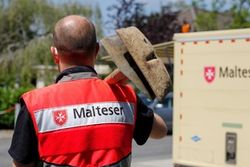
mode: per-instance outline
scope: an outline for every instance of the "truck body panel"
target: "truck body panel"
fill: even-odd
[[[174,108],[173,153],[173,159],[174,163],[183,165],[192,166],[217,167],[230,166],[245,167],[250,166],[250,92],[250,29],[242,29],[238,30],[232,30],[175,34],[174,39]]]

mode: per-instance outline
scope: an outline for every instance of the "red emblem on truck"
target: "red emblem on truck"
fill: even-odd
[[[53,111],[53,117],[54,121],[57,125],[61,126],[65,124],[67,120],[67,114],[66,110],[55,110],[57,111]]]
[[[208,66],[204,67],[204,77],[207,82],[210,83],[215,79],[215,67],[213,66]]]

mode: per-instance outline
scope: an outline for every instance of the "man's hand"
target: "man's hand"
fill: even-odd
[[[151,132],[150,137],[154,139],[159,139],[165,137],[167,134],[167,127],[164,121],[158,114],[154,113],[154,117],[153,124]]]

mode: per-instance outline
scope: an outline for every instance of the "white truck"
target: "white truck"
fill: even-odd
[[[174,37],[174,109],[173,150],[173,161],[176,166],[203,167],[250,167],[250,29],[240,29],[238,30],[212,31],[208,32],[201,32],[177,34]]]

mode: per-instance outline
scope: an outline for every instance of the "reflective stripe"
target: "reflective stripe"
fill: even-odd
[[[99,124],[119,123],[132,124],[134,123],[134,103],[118,102],[104,102],[102,103],[94,103],[74,105],[57,107],[55,108],[48,108],[36,111],[35,112],[35,116],[36,122],[38,126],[38,132],[42,133],[52,131],[69,128]]]

